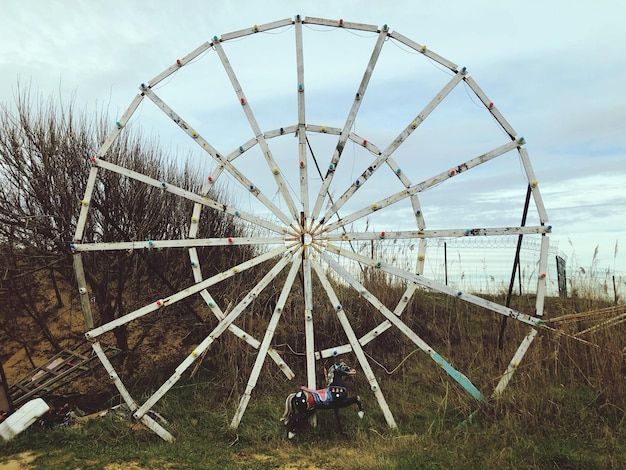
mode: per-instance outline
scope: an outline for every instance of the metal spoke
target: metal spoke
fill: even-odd
[[[166,298],[160,299],[154,302],[94,329],[86,333],[86,338],[93,338],[152,312],[175,303],[201,291],[217,283],[236,275],[236,273],[243,271],[284,253],[284,248],[280,247],[273,250],[246,261],[226,271],[224,271],[201,282],[193,285]]]
[[[424,287],[452,296],[457,297],[464,301],[477,305],[528,324],[532,326],[536,326],[542,323],[542,319],[528,315],[477,296],[460,291],[451,287],[429,279],[425,277],[405,271],[390,264],[381,261],[377,261],[367,257],[350,251],[344,250],[329,244],[327,250],[354,260],[415,283]]]
[[[240,421],[247,407],[252,392],[255,387],[267,354],[270,349],[270,345],[282,313],[285,304],[290,293],[295,279],[299,269],[299,259],[294,259],[286,280],[284,284],[270,320],[262,343],[260,347],[244,393],[241,398],[240,403],[231,423],[231,428],[237,428]]]
[[[384,163],[388,161],[391,156],[406,140],[418,127],[426,118],[443,100],[456,86],[461,80],[463,76],[461,73],[456,73],[448,83],[431,101],[392,142],[367,168],[357,179],[331,207],[327,211],[320,221],[322,223],[331,217],[351,198],[358,189],[362,188],[364,184],[379,168]],[[394,170],[399,177],[402,173],[400,167],[395,166]]]
[[[376,308],[389,322],[395,326],[420,349],[428,354],[434,362],[441,367],[470,394],[479,401],[483,401],[484,397],[481,392],[477,389],[465,375],[455,369],[441,356],[424,341],[397,316],[390,311],[373,295],[346,270],[323,251],[319,256],[328,264],[366,300]]]
[[[281,258],[271,270],[257,283],[237,306],[225,317],[220,322],[213,330],[187,357],[176,369],[174,373],[149,399],[145,401],[133,415],[136,419],[140,419],[180,378],[182,373],[213,343],[259,294],[282,270],[290,261],[290,257],[285,256]]]
[[[375,395],[389,427],[396,428],[397,426],[378,383],[360,343],[346,315],[336,294],[323,270],[316,261],[312,261],[311,263],[326,292],[329,299],[334,308],[339,321],[348,339],[350,345],[358,360]]]
[[[168,106],[164,101],[159,98],[153,90],[144,87],[142,91],[169,117],[184,131],[206,152],[221,166],[227,171],[245,188],[252,194],[268,209],[277,217],[287,225],[291,224],[292,220],[285,214],[259,190],[257,186],[250,180],[229,161],[225,158],[205,139]]]
[[[437,185],[454,176],[493,159],[523,144],[523,142],[516,141],[512,141],[455,167],[447,171],[434,176],[433,178],[426,180],[414,185],[407,189],[394,194],[369,206],[342,218],[342,220],[331,224],[325,225],[322,231],[331,231],[347,225],[376,211],[392,205],[405,199],[417,193],[425,190]]]
[[[356,93],[352,106],[345,123],[325,177],[320,188],[311,217],[314,221],[317,219],[328,193],[329,188],[351,130],[368,86],[371,76],[378,59],[386,37],[387,37],[387,30],[383,28],[380,32],[370,58],[359,87]]]
[[[225,69],[241,105],[258,142],[261,148],[262,152],[275,179],[276,183],[283,198],[288,207],[293,218],[298,220],[298,212],[291,196],[288,191],[284,180],[277,163],[270,150],[263,133],[260,128],[255,117],[250,104],[245,95],[227,56],[220,42],[214,42],[214,47]]]

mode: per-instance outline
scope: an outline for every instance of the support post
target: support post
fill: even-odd
[[[510,307],[512,298],[512,294],[516,273],[520,266],[519,259],[520,261],[520,254],[523,237],[523,234],[519,234],[518,239],[511,277],[505,305],[506,307]],[[526,222],[528,212],[531,193],[532,193],[530,184],[529,183],[527,190],[522,218],[521,221],[521,227],[524,227]],[[502,317],[498,341],[498,351],[502,351],[503,347],[504,335],[507,321],[507,317]],[[521,275],[519,275],[520,289],[520,296],[522,292],[521,287]]]
[[[447,255],[447,244],[448,243],[444,242],[444,263],[445,283],[446,287],[448,284],[448,274]]]
[[[0,381],[2,386],[0,389],[0,411],[8,411],[12,412],[14,409],[11,398],[9,392],[9,387],[7,379],[3,367],[2,362],[0,362]]]

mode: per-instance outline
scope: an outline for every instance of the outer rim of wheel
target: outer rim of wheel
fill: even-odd
[[[399,329],[478,401],[486,398],[473,384],[404,324],[398,315],[369,293],[355,277],[333,259],[333,255],[342,256],[418,285],[464,300],[528,324],[531,328],[512,358],[493,393],[498,394],[504,390],[537,333],[541,320],[545,290],[545,276],[538,279],[536,315],[530,316],[422,277],[427,238],[446,236],[476,236],[502,232],[511,235],[542,234],[539,272],[546,273],[550,228],[528,155],[520,138],[484,93],[462,68],[389,28],[318,18],[305,18],[298,15],[293,19],[281,20],[215,37],[166,69],[147,84],[142,84],[139,92],[96,155],[90,159],[92,163],[72,248],[82,307],[88,330],[86,337],[93,341],[93,348],[136,418],[167,441],[174,438],[148,414],[149,409],[164,395],[186,369],[228,328],[243,339],[252,340],[246,332],[237,332],[234,323],[238,315],[223,312],[208,292],[209,280],[203,278],[197,251],[200,241],[217,245],[247,244],[253,242],[236,238],[197,240],[199,220],[205,206],[217,210],[220,201],[208,201],[209,190],[218,180],[219,174],[209,176],[200,194],[191,195],[183,189],[117,167],[103,158],[139,105],[146,97],[158,106],[217,162],[219,172],[227,171],[281,221],[276,223],[231,207],[223,210],[276,234],[262,242],[270,247],[265,253],[219,274],[224,278],[277,257],[276,271],[268,280],[291,264],[281,297],[271,321],[279,322],[281,310],[296,273],[302,268],[305,281],[304,317],[307,330],[307,375],[309,388],[315,388],[315,364],[319,359],[350,351],[356,355],[390,427],[397,427],[361,345],[363,338],[357,338],[332,287],[323,273],[322,265],[330,267],[384,316],[384,321]],[[184,197],[195,203],[188,237],[190,262],[195,281],[195,294],[201,295],[218,320],[218,326],[180,365],[173,376],[149,399],[140,404],[131,396],[96,339],[101,334],[168,305],[180,292],[129,313],[113,324],[95,327],[86,293],[88,289],[80,252],[100,250],[97,246],[81,243],[97,176],[100,170],[115,172]],[[351,129],[383,43],[390,38],[398,41],[450,70],[453,74],[451,80],[433,100],[398,136],[401,144],[420,124],[453,87],[462,82],[468,86],[509,136],[510,141],[495,149],[419,183],[412,183],[393,161],[391,150],[380,149],[370,140],[352,133]],[[507,227],[491,229],[453,229],[446,231],[426,231],[417,194],[428,186],[440,183],[508,151],[519,153],[540,218],[540,225],[532,227]],[[341,28],[370,31],[379,36],[343,130],[305,122],[304,107],[305,100],[301,28],[304,23]],[[212,47],[217,52],[231,80],[236,96],[257,136],[256,140],[245,142],[228,155],[222,155],[156,95],[152,87]],[[259,32],[292,26],[296,29],[299,122],[288,127],[261,132],[247,99],[229,63],[222,43]],[[338,222],[331,222],[341,205],[352,198],[372,174],[386,164],[406,187],[394,197],[410,198],[418,230],[377,233],[350,233],[345,230],[350,222],[391,205],[384,200],[373,202]],[[401,239],[411,237],[420,241],[415,273],[339,248],[336,244],[352,240]],[[322,284],[348,338],[348,345],[338,345],[319,352],[314,348],[313,306],[311,283],[315,276]],[[348,141],[360,144],[376,156],[371,174],[363,173],[327,211],[323,209],[343,148]],[[281,167],[268,150],[267,139],[296,133],[300,143],[299,166],[301,203],[305,210],[299,211],[282,179]],[[288,212],[279,209],[232,163],[236,157],[257,145],[267,154],[267,162]],[[315,200],[310,202],[306,138],[310,133],[338,134],[339,141]],[[257,339],[259,354],[232,424],[235,429],[242,417],[266,356],[270,356],[289,379],[295,375],[278,354],[273,355],[267,333],[262,342]],[[149,241],[120,243],[120,249],[148,249],[161,246],[174,247],[178,241]],[[383,331],[370,331],[365,337],[373,340]],[[250,290],[249,296],[263,288],[260,282]],[[414,288],[403,295],[401,304],[414,293]]]

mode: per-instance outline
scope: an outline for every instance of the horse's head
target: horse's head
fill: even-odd
[[[328,372],[328,376],[331,377],[337,374],[342,376],[345,375],[352,375],[356,374],[356,370],[351,367],[347,364],[342,361],[340,362],[335,362],[330,368]]]
[[[342,361],[343,362],[333,364],[332,368],[334,369],[335,373],[337,373],[341,375],[354,375],[356,374],[356,370],[347,365],[346,363]]]
[[[337,383],[343,385],[342,377],[347,376],[351,376],[356,374],[356,370],[352,368],[343,362],[335,363],[329,368],[327,376],[328,380],[327,385],[331,385],[333,383]]]

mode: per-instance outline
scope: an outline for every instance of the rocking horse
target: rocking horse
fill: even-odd
[[[298,425],[302,420],[310,418],[316,410],[334,410],[339,430],[343,433],[338,410],[354,404],[359,407],[358,416],[363,419],[364,413],[363,406],[359,397],[348,397],[348,393],[343,380],[343,376],[351,376],[356,374],[356,370],[342,362],[333,364],[328,371],[328,384],[326,388],[318,390],[313,390],[302,386],[300,391],[287,396],[284,415],[280,419],[287,428],[289,440],[294,437]]]

